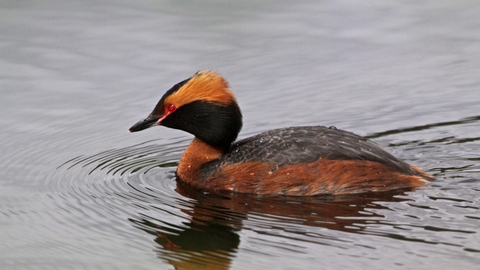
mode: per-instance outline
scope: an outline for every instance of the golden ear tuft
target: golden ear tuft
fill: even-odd
[[[174,104],[178,107],[196,101],[208,101],[227,105],[233,102],[236,102],[234,95],[228,88],[229,86],[227,81],[215,71],[205,70],[201,70],[196,73],[177,91],[165,99],[165,103]]]

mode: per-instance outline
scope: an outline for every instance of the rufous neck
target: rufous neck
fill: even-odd
[[[186,149],[180,160],[177,171],[177,176],[179,177],[184,181],[189,183],[193,185],[199,181],[201,165],[205,163],[213,160],[218,158],[224,154],[223,149],[214,147],[195,137],[190,144]]]

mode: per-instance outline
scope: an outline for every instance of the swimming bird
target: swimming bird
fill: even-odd
[[[388,153],[373,142],[359,135],[332,127],[314,126],[300,126],[275,129],[235,142],[242,126],[242,114],[234,95],[229,89],[228,82],[215,71],[201,70],[191,77],[176,84],[164,94],[151,113],[144,119],[133,125],[128,131],[135,132],[155,126],[163,126],[188,132],[195,136],[181,157],[176,173],[177,179],[197,188],[217,192],[225,191],[263,195],[283,195],[302,196],[352,194],[388,191],[423,186],[435,178],[418,168],[410,165]]]

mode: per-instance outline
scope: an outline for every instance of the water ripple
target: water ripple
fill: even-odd
[[[411,191],[356,196],[300,198],[282,197],[257,197],[249,195],[224,193],[216,194],[193,189],[175,180],[175,169],[181,154],[188,142],[179,141],[166,145],[154,140],[124,148],[105,151],[89,156],[79,156],[64,163],[50,176],[47,185],[57,206],[49,210],[49,217],[60,222],[73,224],[70,232],[91,237],[95,235],[112,241],[119,236],[131,245],[144,245],[154,239],[156,256],[177,267],[199,263],[211,266],[228,266],[240,251],[277,256],[308,256],[320,245],[340,250],[349,256],[361,256],[363,249],[369,249],[372,259],[382,258],[382,253],[371,243],[381,243],[387,247],[391,241],[429,245],[442,245],[451,252],[465,251],[475,253],[480,250],[480,246],[471,241],[465,242],[466,237],[477,237],[480,203],[478,199],[477,178],[467,178],[467,174],[478,175],[478,165],[471,163],[476,156],[449,167],[439,166],[430,170],[438,171],[437,176],[447,175],[451,178],[441,177],[428,187]],[[457,140],[458,136],[448,134],[440,138],[435,138],[428,142],[415,140],[390,145],[390,150],[417,154],[410,160],[419,161],[428,153]],[[411,252],[420,256],[427,256],[434,253],[435,248],[423,248],[417,246]],[[453,124],[470,124],[474,118]],[[437,128],[445,128],[449,125],[439,124]],[[241,245],[242,235],[248,237]],[[422,153],[426,146],[433,147]],[[428,131],[436,125],[428,125]]]

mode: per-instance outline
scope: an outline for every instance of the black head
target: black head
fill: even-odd
[[[140,121],[130,128],[130,132],[136,132],[153,126],[160,125],[188,132],[210,145],[226,150],[236,138],[242,126],[242,114],[233,94],[228,88],[228,84],[226,80],[216,73],[208,71],[199,71],[192,77],[177,84],[165,93],[148,117]]]

